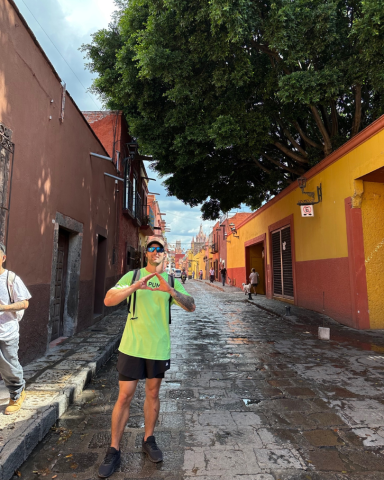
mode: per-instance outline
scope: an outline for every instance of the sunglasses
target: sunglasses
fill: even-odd
[[[152,252],[156,251],[158,253],[162,253],[164,252],[164,248],[162,247],[147,247],[147,250],[148,252]]]

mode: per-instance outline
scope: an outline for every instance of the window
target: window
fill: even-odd
[[[132,188],[130,180],[130,162],[128,158],[126,158],[125,161],[125,168],[124,179],[125,183],[124,187],[124,193],[123,208],[129,210],[130,210],[131,203],[130,200],[132,192]]]
[[[137,186],[137,179],[135,175],[133,177],[133,187],[132,191],[133,201],[133,206],[132,211],[136,217],[137,202],[136,200]]]

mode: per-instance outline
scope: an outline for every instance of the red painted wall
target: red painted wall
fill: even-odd
[[[228,283],[233,286],[233,282],[235,279],[235,286],[240,288],[242,287],[242,283],[247,283],[246,280],[246,271],[245,267],[239,267],[235,268],[228,268]]]
[[[301,307],[321,312],[342,323],[349,326],[354,326],[351,321],[351,301],[349,271],[349,263],[348,258],[338,258],[334,259],[326,259],[300,262],[296,262],[296,281],[297,289],[296,296],[297,304]]]

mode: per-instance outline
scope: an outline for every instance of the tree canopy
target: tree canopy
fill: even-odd
[[[212,219],[242,203],[256,209],[361,130],[384,112],[384,12],[379,0],[155,0],[118,0],[115,18],[108,28],[95,33],[90,44],[81,46],[89,62],[87,67],[98,74],[92,88],[104,99],[108,108],[124,110],[132,135],[138,138],[141,153],[153,156],[155,168],[164,177],[168,192],[191,206],[202,204],[203,217]]]

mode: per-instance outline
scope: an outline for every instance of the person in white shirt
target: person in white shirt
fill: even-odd
[[[3,265],[6,259],[6,247],[0,242],[0,373],[10,394],[9,404],[5,410],[5,414],[9,415],[17,412],[21,407],[26,396],[25,387],[25,381],[23,377],[23,370],[18,358],[19,340],[19,320],[22,316],[22,312],[29,306],[28,300],[32,297],[21,279],[17,276],[13,277],[12,273],[5,269]]]
[[[249,278],[251,285],[251,292],[253,291],[254,294],[257,295],[256,291],[259,281],[259,274],[260,273],[256,272],[255,268],[252,268],[251,271]]]
[[[214,281],[215,275],[215,271],[212,267],[209,272],[210,274],[210,282],[213,283]]]

